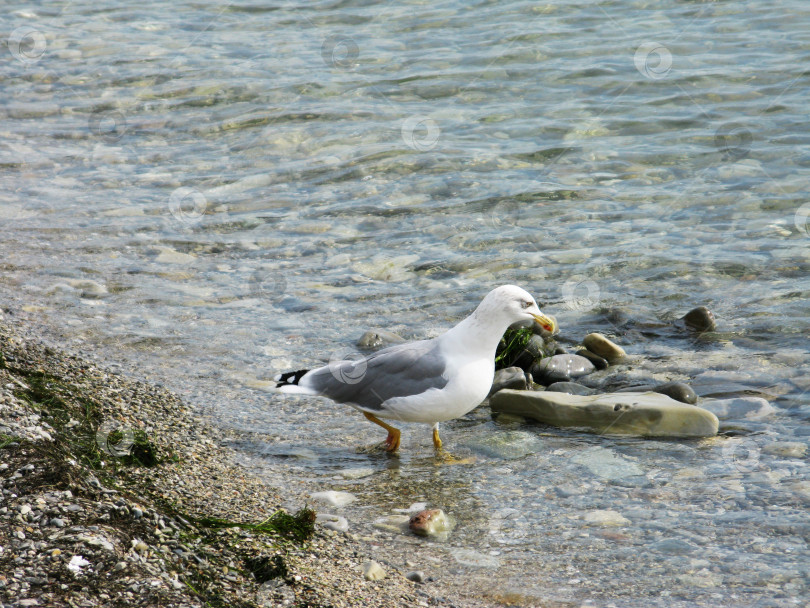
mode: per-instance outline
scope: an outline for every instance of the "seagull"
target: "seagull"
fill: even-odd
[[[506,329],[514,325],[539,324],[544,330],[553,334],[557,328],[556,321],[541,312],[534,298],[526,291],[515,285],[503,285],[489,292],[472,314],[445,333],[433,339],[403,343],[391,346],[359,359],[343,359],[315,369],[292,371],[275,376],[276,387],[280,392],[328,397],[336,402],[349,405],[360,411],[370,421],[384,428],[389,433],[384,443],[386,451],[395,452],[400,446],[400,430],[388,424],[384,420],[432,424],[434,448],[442,453],[442,442],[439,436],[439,423],[463,416],[475,408],[488,396],[493,380],[496,349]]]

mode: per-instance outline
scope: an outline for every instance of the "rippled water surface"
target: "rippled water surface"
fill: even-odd
[[[810,593],[810,483],[805,452],[810,442],[808,360],[810,240],[808,92],[810,53],[810,7],[804,2],[405,2],[215,2],[133,3],[79,1],[3,5],[0,115],[0,259],[4,297],[68,337],[181,392],[216,426],[250,466],[300,505],[312,491],[342,488],[359,499],[341,510],[354,532],[402,569],[406,559],[456,590],[514,605],[675,606],[804,606]],[[721,437],[702,441],[616,439],[492,419],[486,406],[444,427],[447,447],[478,459],[472,466],[436,466],[428,428],[407,426],[399,459],[357,452],[382,436],[350,408],[270,392],[274,373],[347,354],[366,328],[383,327],[413,339],[437,335],[470,312],[489,289],[504,282],[523,285],[560,321],[562,342],[573,344],[594,329],[613,336],[632,356],[608,377],[689,380],[700,395],[764,397],[774,411],[729,412],[721,421]],[[370,522],[417,502],[443,507],[458,523],[448,541],[435,544],[372,528]],[[699,304],[716,313],[719,331],[697,338],[672,329],[671,322]]]

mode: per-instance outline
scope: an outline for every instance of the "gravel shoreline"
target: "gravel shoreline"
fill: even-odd
[[[42,344],[36,331],[7,310],[0,314],[0,603],[4,606],[347,606],[392,607],[468,605],[464,600],[454,604],[434,586],[410,582],[395,565],[382,563],[388,575],[382,580],[366,581],[361,567],[369,558],[362,544],[351,536],[315,526],[313,511],[284,512],[281,495],[238,466],[229,450],[219,445],[215,430],[198,422],[191,408],[170,391],[108,371],[88,361]]]

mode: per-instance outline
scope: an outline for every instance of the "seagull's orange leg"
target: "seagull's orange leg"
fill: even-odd
[[[441,440],[439,436],[439,425],[437,422],[433,427],[433,441],[436,452],[436,456],[439,462],[445,464],[471,464],[475,462],[475,458],[471,457],[463,458],[458,458],[447,452],[443,449]]]
[[[390,452],[394,452],[400,447],[400,436],[401,434],[399,430],[387,424],[368,412],[363,412],[364,416],[370,421],[382,427],[388,431],[388,435],[385,441],[386,447],[386,451]]]
[[[438,425],[437,423],[433,428],[433,440],[434,446],[437,451],[442,451],[442,442],[439,436]]]

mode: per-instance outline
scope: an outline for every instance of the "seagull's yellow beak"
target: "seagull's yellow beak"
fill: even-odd
[[[545,330],[552,334],[556,332],[558,328],[557,324],[554,318],[542,313],[538,315],[532,314],[535,321],[537,323]]]

